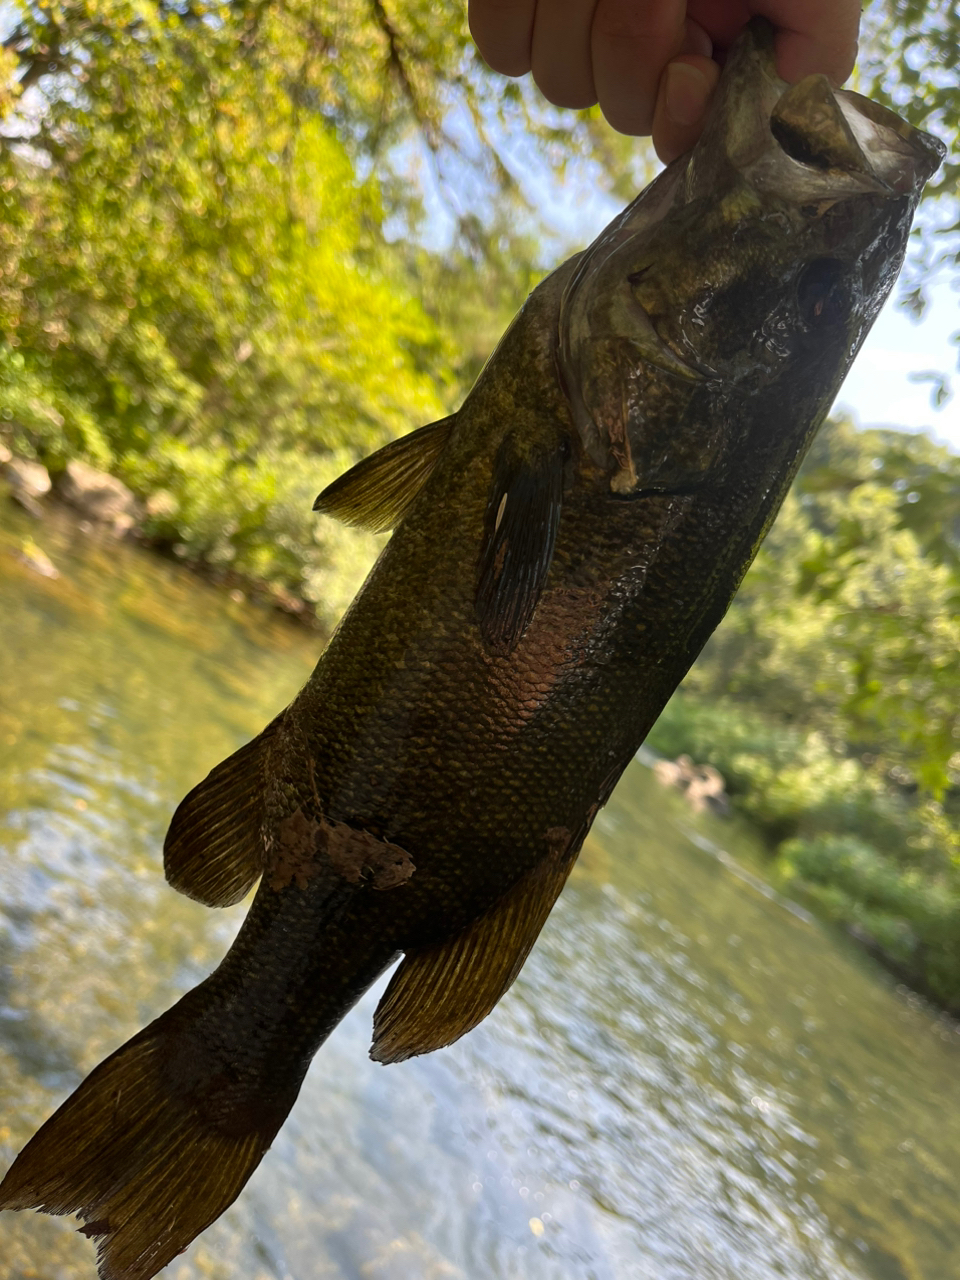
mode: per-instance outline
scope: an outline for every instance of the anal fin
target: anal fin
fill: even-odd
[[[550,852],[486,913],[453,938],[441,944],[405,956],[393,976],[374,1014],[371,1059],[383,1063],[397,1062],[447,1046],[478,1025],[489,1014],[517,977],[568,877],[578,851],[566,829],[558,828],[546,832]]]
[[[282,719],[282,712],[254,739],[218,765],[182,800],[174,815],[164,843],[164,865],[167,882],[187,896],[211,906],[230,906],[243,898],[264,871],[263,825],[265,813],[265,759]]]
[[[418,429],[384,447],[361,461],[325,488],[315,501],[314,510],[338,519],[347,524],[378,532],[394,528],[430,475],[451,433],[455,419],[454,415]]]

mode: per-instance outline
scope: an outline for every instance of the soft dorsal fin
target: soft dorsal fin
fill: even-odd
[[[511,434],[500,447],[494,467],[478,569],[476,608],[483,640],[497,651],[509,653],[523,634],[532,617],[551,564],[560,516],[566,448],[560,440],[524,451],[523,443]]]
[[[492,908],[460,934],[442,944],[405,956],[392,978],[374,1016],[371,1059],[384,1063],[396,1062],[449,1045],[479,1024],[492,1010],[517,977],[565,883],[578,852],[566,830],[559,828],[546,832],[551,851]]]
[[[210,906],[226,907],[242,900],[264,870],[265,759],[282,719],[282,712],[257,737],[214,768],[182,801],[175,812],[164,843],[164,864],[167,881],[179,891]]]
[[[336,518],[347,524],[378,532],[393,528],[399,521],[431,473],[452,431],[456,414],[414,431],[390,443],[358,463],[323,490],[314,503],[314,510]]]

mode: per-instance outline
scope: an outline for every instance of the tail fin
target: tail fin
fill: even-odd
[[[254,1088],[241,1067],[222,1063],[212,1069],[211,1056],[191,1033],[182,1002],[156,1020],[99,1065],[27,1144],[0,1184],[0,1209],[36,1208],[54,1214],[77,1213],[86,1223],[81,1232],[98,1240],[98,1263],[101,1280],[149,1280],[234,1202],[271,1143],[297,1095],[303,1074],[275,1089]]]

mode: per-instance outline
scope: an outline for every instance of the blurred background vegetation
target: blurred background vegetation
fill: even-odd
[[[460,0],[183,0],[85,0],[81,3],[5,4],[0,71],[0,443],[57,471],[76,457],[121,477],[144,503],[143,536],[188,560],[314,603],[328,626],[348,599],[358,544],[309,511],[315,493],[359,455],[456,407],[529,287],[572,245],[545,222],[533,188],[559,189],[571,169],[581,185],[627,200],[648,173],[647,152],[610,131],[596,113],[548,109],[528,84],[491,76],[470,44]],[[838,420],[824,430],[728,618],[653,732],[653,746],[713,763],[725,774],[733,800],[767,835],[776,875],[857,934],[916,985],[960,1012],[960,459],[926,437],[855,429]],[[875,0],[867,9],[859,86],[941,135],[951,154],[928,198],[906,277],[907,300],[922,309],[924,279],[960,265],[958,76],[960,15],[950,0]]]

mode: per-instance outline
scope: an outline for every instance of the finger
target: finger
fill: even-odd
[[[548,100],[561,107],[580,108],[592,106],[597,100],[592,67],[590,34],[596,0],[540,0],[537,7],[533,33],[531,59],[534,80]]]
[[[536,0],[468,0],[468,21],[472,37],[483,58],[492,69],[508,76],[521,76],[531,69],[531,47]]]
[[[776,30],[777,70],[782,77],[792,83],[811,73],[824,73],[838,85],[849,75],[856,57],[860,12],[860,0],[689,0],[689,15],[703,26],[720,50],[728,50],[753,13],[768,18]]]
[[[778,74],[789,83],[795,83],[810,74],[823,73],[836,85],[842,84],[852,72],[858,51],[859,7],[851,17],[855,20],[842,27],[837,27],[831,32],[823,31],[814,36],[802,32],[786,30],[778,32],[775,38]]]
[[[860,0],[759,0],[753,10],[769,18],[777,30],[775,41],[778,74],[792,84],[810,74],[823,73],[837,84],[842,83],[852,71],[856,56],[860,17]]]
[[[661,73],[667,62],[680,51],[684,38],[684,0],[598,0],[591,31],[591,43],[594,83],[603,113],[613,127],[624,134],[642,135],[650,132]]]
[[[720,75],[720,68],[712,59],[698,55],[682,55],[668,64],[661,79],[652,128],[653,143],[658,156],[664,163],[668,163],[692,148],[700,136],[712,95]]]
[[[856,57],[860,15],[859,0],[760,0],[755,10],[769,18],[777,29],[776,44],[778,73],[791,84],[809,74],[823,73],[839,84],[850,74]]]
[[[706,30],[695,21],[688,17],[684,25],[684,39],[678,54],[693,54],[710,59],[713,54],[713,42]]]

